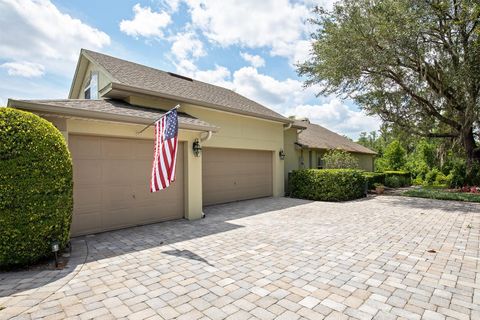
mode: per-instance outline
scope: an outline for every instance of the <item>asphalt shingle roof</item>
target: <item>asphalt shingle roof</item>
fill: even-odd
[[[82,53],[89,59],[103,67],[113,78],[113,82],[131,87],[154,92],[159,95],[171,96],[189,101],[195,102],[201,105],[222,109],[227,111],[255,116],[280,121],[285,123],[292,122],[278,113],[229,89],[184,77],[132,62],[124,60],[89,50],[82,49]]]
[[[300,144],[308,146],[309,148],[324,149],[340,149],[351,152],[375,155],[377,153],[338,134],[327,129],[319,125],[310,123],[307,121],[297,121],[294,123],[305,127],[307,128],[299,133],[298,140]]]
[[[64,109],[67,114],[69,110],[79,110],[88,111],[94,113],[101,113],[107,115],[112,115],[136,117],[136,118],[154,121],[164,115],[166,111],[149,108],[134,106],[120,100],[108,99],[95,100],[85,99],[57,99],[55,100],[11,100],[12,106],[16,106],[18,102],[22,102],[39,105],[58,107],[64,108]],[[215,128],[215,126],[187,114],[179,112],[178,117],[180,128],[182,125],[210,128]]]

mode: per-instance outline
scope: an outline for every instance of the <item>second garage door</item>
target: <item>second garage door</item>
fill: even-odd
[[[177,162],[176,181],[167,189],[154,193],[150,193],[149,188],[150,175],[153,153],[153,140],[128,139],[92,136],[69,135],[69,146],[73,160],[74,184],[74,211],[71,232],[73,236],[162,221],[181,218],[184,216],[183,159],[183,144],[179,143]]]
[[[202,150],[203,180],[203,205],[209,205],[270,196],[272,195],[272,152],[266,151],[235,149],[211,148],[205,148]]]

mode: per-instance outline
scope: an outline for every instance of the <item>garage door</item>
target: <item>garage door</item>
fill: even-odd
[[[264,197],[272,195],[272,152],[267,151],[245,150],[214,148],[204,148],[202,151],[203,171],[203,204],[208,205]]]
[[[176,181],[169,188],[155,193],[150,193],[149,188],[150,175],[153,153],[153,140],[147,140],[112,138],[106,137],[69,135],[69,145],[73,160],[74,186],[74,209],[71,235],[80,235],[144,224],[174,219],[182,218],[184,212],[183,189],[183,147],[180,142],[178,151]]]

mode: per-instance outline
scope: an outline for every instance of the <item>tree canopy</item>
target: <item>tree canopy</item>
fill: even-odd
[[[313,37],[314,43],[310,60],[298,65],[298,72],[307,78],[305,85],[319,85],[319,94],[335,94],[353,99],[368,113],[379,115],[383,121],[420,136],[448,139],[457,142],[464,151],[464,156],[469,167],[475,162],[480,162],[479,134],[480,120],[480,2],[474,0],[339,0],[332,11],[326,11],[320,8],[315,8],[315,18],[310,21],[317,27]]]

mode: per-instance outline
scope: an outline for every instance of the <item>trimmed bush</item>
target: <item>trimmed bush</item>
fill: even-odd
[[[359,169],[359,163],[358,159],[351,154],[346,151],[337,149],[333,149],[328,151],[322,157],[325,163],[325,169]]]
[[[51,245],[53,241],[58,241],[61,249],[69,242],[69,232],[73,207],[73,193],[72,162],[66,143],[61,133],[49,122],[31,113],[25,112],[10,108],[0,108],[0,267],[7,267],[30,264],[44,257],[51,255]]]
[[[376,172],[364,172],[363,174],[367,182],[368,188],[370,190],[376,189],[375,188],[375,184],[380,184],[385,185],[385,175],[384,173]]]
[[[412,184],[410,172],[404,171],[386,171],[384,172],[385,176],[385,186],[393,188],[406,187],[411,185]]]
[[[365,196],[365,178],[362,171],[350,169],[306,169],[293,171],[291,175],[290,184],[291,196],[298,198],[321,201],[346,201],[360,198]]]

